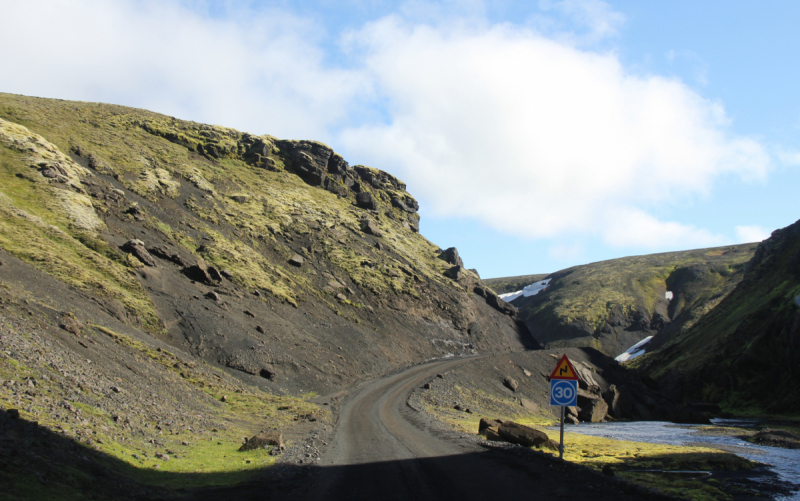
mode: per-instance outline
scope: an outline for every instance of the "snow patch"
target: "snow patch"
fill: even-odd
[[[636,344],[629,348],[624,352],[614,359],[619,362],[624,362],[635,358],[644,354],[646,352],[642,347],[650,341],[654,336],[648,336]]]
[[[500,294],[499,297],[505,301],[510,302],[522,296],[527,297],[533,296],[544,290],[548,286],[551,279],[546,279],[541,281],[531,284],[523,288],[522,290],[510,293]]]
[[[674,295],[672,291],[666,291],[665,293],[665,297],[666,299],[671,301],[673,299]]]

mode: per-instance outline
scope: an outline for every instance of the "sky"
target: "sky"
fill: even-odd
[[[508,1],[455,0],[442,2],[362,0],[273,1],[147,0],[0,0],[0,92],[135,106],[181,118],[285,138],[323,140],[352,164],[369,165],[397,175],[420,202],[421,233],[442,248],[457,247],[466,267],[477,269],[483,278],[553,272],[571,266],[624,256],[754,242],[800,219],[800,57],[799,2],[722,0],[657,2],[581,0]]]

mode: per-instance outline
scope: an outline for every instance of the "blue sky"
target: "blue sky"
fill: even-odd
[[[630,255],[757,241],[800,218],[800,95],[797,91],[800,2],[684,1],[659,2],[582,0],[406,2],[370,1],[266,2],[49,0],[20,2],[0,0],[0,91],[56,98],[108,102],[145,108],[181,118],[229,126],[252,133],[323,140],[354,164],[368,164],[399,176],[421,203],[421,233],[443,248],[456,245],[467,264],[485,277],[551,272],[577,264]]]

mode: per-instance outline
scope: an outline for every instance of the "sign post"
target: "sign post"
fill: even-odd
[[[564,444],[564,434],[565,406],[577,406],[578,377],[574,368],[565,353],[561,358],[556,367],[550,376],[551,389],[550,392],[550,406],[561,406],[561,420],[560,433],[559,456],[563,460]]]

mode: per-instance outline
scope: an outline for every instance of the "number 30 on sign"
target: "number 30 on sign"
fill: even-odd
[[[559,380],[551,379],[550,401],[550,405],[555,406],[577,406],[577,380]]]

